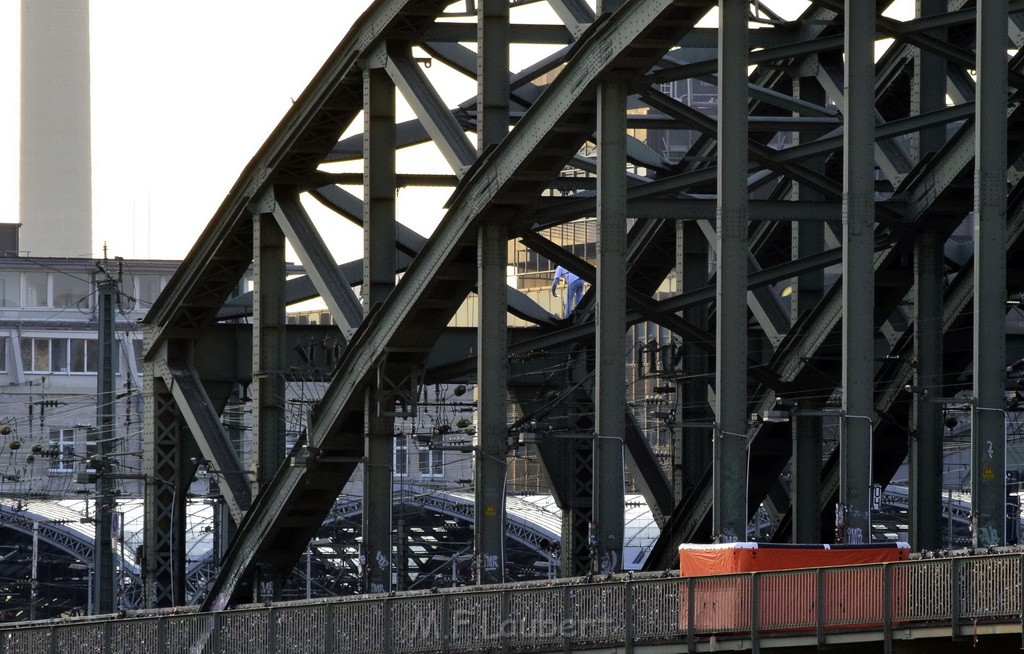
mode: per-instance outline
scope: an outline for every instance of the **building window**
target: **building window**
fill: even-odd
[[[53,339],[45,338],[21,338],[22,363],[26,373],[84,374],[97,372],[98,348],[96,339],[70,338]]]
[[[50,339],[50,364],[52,372],[66,374],[69,372],[68,361],[68,339]]]
[[[89,309],[93,287],[91,280],[68,274],[56,274],[53,279],[53,307],[68,308],[74,307],[82,309]]]
[[[14,272],[0,272],[0,307],[7,308],[15,308],[20,306],[20,273]]]
[[[428,449],[425,445],[418,452],[420,475],[424,477],[441,477],[444,473],[443,450]]]
[[[48,289],[49,279],[49,274],[44,272],[31,272],[23,274],[24,284],[24,299],[23,306],[28,308],[37,307],[46,307],[50,306]]]
[[[98,341],[94,339],[73,338],[69,340],[69,363],[68,370],[72,373],[95,373],[98,369]]]
[[[0,337],[0,372],[7,372],[8,369],[7,364],[7,356],[8,337]]]
[[[406,435],[398,434],[396,438],[394,453],[394,463],[393,472],[395,476],[404,476],[408,474],[408,444]]]
[[[49,438],[50,442],[50,446],[58,451],[58,456],[50,465],[50,472],[65,473],[73,472],[74,462],[75,439],[73,429],[51,429]]]
[[[97,439],[98,430],[94,428],[87,428],[85,436],[86,436],[86,441],[85,445],[87,462],[88,461],[93,459],[91,458],[101,453],[99,452]],[[92,468],[96,466],[88,466]]]
[[[50,362],[50,339],[40,338],[24,338],[20,338],[22,362],[25,372],[32,373],[47,373],[51,371]]]
[[[148,309],[155,301],[164,287],[165,279],[159,275],[139,275],[135,277],[136,295],[138,302],[143,309]]]

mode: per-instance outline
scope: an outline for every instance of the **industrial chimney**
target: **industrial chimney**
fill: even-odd
[[[20,248],[33,256],[78,257],[92,255],[92,227],[89,11],[88,0],[21,0],[21,89],[20,186]]]

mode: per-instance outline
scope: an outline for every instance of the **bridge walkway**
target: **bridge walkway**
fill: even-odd
[[[557,581],[444,589],[397,594],[243,606],[217,612],[199,612],[196,607],[0,626],[0,654],[52,652],[63,654],[147,652],[158,654],[189,652],[245,654],[295,653],[562,652],[576,651],[654,653],[730,651],[814,651],[899,652],[1016,651],[1022,647],[1024,552],[1018,550],[995,554],[951,556],[880,564],[681,578],[671,572],[564,579]]]

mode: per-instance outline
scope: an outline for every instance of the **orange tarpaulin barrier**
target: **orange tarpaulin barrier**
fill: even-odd
[[[682,577],[832,566],[868,564],[905,560],[909,557],[909,545],[905,543],[895,543],[864,545],[821,545],[815,544],[797,545],[748,543],[730,543],[713,545],[698,545],[684,544],[679,546],[680,573]]]
[[[846,626],[879,624],[884,616],[881,567],[842,567],[901,561],[909,558],[909,544],[893,543],[870,545],[794,545],[747,543],[731,543],[714,545],[679,545],[680,577],[705,577],[691,581],[693,606],[688,592],[680,597],[680,628],[685,631],[692,627],[696,633],[732,633],[750,630],[754,619],[760,625],[771,624],[773,630],[794,631],[812,629],[817,624],[818,572],[768,574],[757,578],[761,598],[754,617],[753,592],[755,580],[749,573],[770,573],[774,571],[827,568],[829,573],[822,579],[821,599],[825,629],[837,622]],[[894,588],[894,597],[903,591]],[[689,624],[692,611],[693,626]]]

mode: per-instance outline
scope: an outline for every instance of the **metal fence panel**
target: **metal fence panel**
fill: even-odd
[[[151,618],[116,621],[109,623],[109,632],[111,644],[110,654],[134,654],[140,652],[155,654],[159,653],[159,619]]]
[[[750,630],[751,606],[751,578],[747,575],[725,575],[716,577],[702,577],[693,579],[695,588],[694,599],[694,627],[697,634],[730,633]]]
[[[165,619],[162,651],[167,653],[197,651],[212,651],[209,647],[209,643],[214,639],[215,631],[218,625],[215,614],[206,614],[204,615],[172,616]]]
[[[271,651],[276,651],[270,638],[269,625],[269,610],[244,610],[235,612],[222,612],[222,623],[219,630],[220,638],[220,653],[225,654],[261,654]]]
[[[762,633],[769,631],[803,629],[812,629],[816,626],[817,616],[817,571],[813,569],[775,572],[764,572],[759,574],[759,599],[758,614],[759,628]]]
[[[569,594],[569,605],[571,612],[571,621],[562,625],[563,635],[570,637],[576,644],[599,643],[611,644],[625,642],[625,588],[622,583],[615,584],[585,585],[570,587]]]
[[[300,606],[275,609],[273,626],[276,633],[276,651],[285,654],[328,654],[327,641],[329,606]]]
[[[1017,557],[993,557],[966,558],[961,566],[962,577],[960,585],[961,597],[961,616],[965,618],[985,618],[992,619],[1016,616],[1020,614],[1020,563]]]
[[[66,625],[60,625],[53,628],[53,638],[56,642],[54,651],[63,654],[101,654],[105,651],[104,647],[105,639],[105,623],[74,623]]]
[[[2,651],[6,654],[32,654],[51,651],[52,632],[51,628],[29,628],[5,633],[2,644]]]
[[[509,613],[510,617],[508,641],[512,649],[558,644],[564,641],[559,629],[567,618],[564,612],[565,595],[566,590],[563,586],[549,588],[533,588],[511,591],[509,599]]]
[[[824,595],[822,599],[824,614],[825,626],[849,628],[881,624],[884,618],[883,607],[883,569],[881,565],[875,566],[842,566],[822,569],[824,584]]]
[[[387,651],[388,646],[386,626],[387,615],[385,599],[348,602],[339,602],[334,608],[334,628],[333,639],[335,651],[351,652],[363,654],[374,654]]]
[[[424,595],[406,598],[394,598],[389,601],[393,628],[391,644],[394,652],[416,652],[442,650],[449,631],[448,617],[445,613],[445,601],[443,595]]]
[[[949,559],[894,563],[891,567],[892,595],[892,618],[894,623],[923,622],[949,620],[952,594],[951,579],[951,565]]]
[[[686,614],[680,611],[685,605],[685,601],[681,601],[681,597],[685,598],[686,589],[685,582],[678,578],[650,580],[631,584],[631,589],[633,608],[634,638],[635,642],[660,641],[685,635]]]
[[[450,647],[455,650],[469,650],[478,651],[497,646],[501,643],[502,627],[508,623],[502,609],[502,597],[500,592],[472,592],[463,594],[453,594],[449,596],[450,606]]]
[[[641,576],[590,583],[571,579],[548,585],[476,588],[458,591],[243,608],[212,614],[177,614],[169,612],[122,619],[73,620],[0,629],[0,654],[104,654],[202,652],[233,654],[325,654],[336,651],[369,654],[396,652],[571,650],[593,646],[615,647],[628,643],[679,643],[692,633],[693,637],[753,637],[752,619],[756,619],[757,637],[816,630],[820,613],[824,630],[886,630],[902,625],[959,624],[961,620],[1018,622],[1022,609],[1021,588],[1023,559],[1020,553],[691,578]],[[756,608],[753,595],[755,582],[758,592]]]

